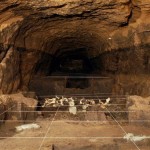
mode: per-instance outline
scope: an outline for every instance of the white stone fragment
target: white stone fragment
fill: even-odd
[[[19,126],[15,127],[16,131],[19,132],[24,130],[33,129],[39,129],[41,127],[37,124],[33,123],[31,124],[26,124]]]
[[[74,100],[70,100],[72,101],[69,101],[69,106],[75,106]]]
[[[57,96],[56,94],[56,99],[61,99]]]
[[[82,112],[86,112],[86,110],[89,106],[89,104],[84,104],[86,105],[82,105]]]
[[[77,111],[77,108],[75,106],[71,107],[73,106],[69,107],[69,112],[72,114],[76,115]]]
[[[106,107],[107,106],[108,106],[111,99],[109,98],[111,97],[108,97],[105,102],[105,103],[100,100],[99,99],[99,103],[101,107],[101,108],[105,109]]]
[[[128,141],[138,142],[143,140],[147,138],[150,138],[150,136],[144,136],[146,135],[142,136],[134,136],[134,134],[133,133],[129,133],[127,134],[122,138]]]
[[[60,100],[60,105],[63,106],[64,105],[63,102],[65,100],[61,99]]]
[[[85,104],[86,100],[87,99],[84,98],[80,99],[80,104],[79,102],[80,105]]]
[[[90,104],[93,105],[95,105],[95,101],[94,100],[90,100]]]
[[[110,97],[109,96],[106,100],[105,105],[108,105],[110,101]]]

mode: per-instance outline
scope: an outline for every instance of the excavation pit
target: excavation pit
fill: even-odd
[[[131,150],[149,150],[150,148],[150,83],[150,18],[150,5],[147,0],[111,0],[107,1],[103,0],[37,0],[28,1],[18,0],[1,0],[0,3],[0,149],[5,150],[100,150]],[[36,128],[24,129],[29,125],[37,125],[38,129]],[[17,133],[15,130],[17,126],[25,128]]]
[[[137,118],[132,118],[135,120],[130,120],[129,115],[136,116],[140,112],[139,110],[135,111],[128,110],[128,100],[130,99],[134,100],[135,99],[126,95],[112,95],[112,93],[104,93],[102,94],[86,94],[62,95],[38,96],[39,103],[35,108],[35,110],[31,110],[32,106],[27,106],[21,105],[22,109],[18,111],[13,109],[11,109],[4,113],[10,116],[9,120],[4,120],[0,127],[2,131],[0,135],[1,141],[4,141],[8,139],[8,137],[11,142],[17,138],[17,144],[19,148],[26,143],[25,147],[30,149],[31,143],[33,138],[35,144],[32,145],[32,148],[37,148],[41,140],[45,138],[42,148],[47,149],[56,149],[67,150],[78,149],[78,150],[102,148],[108,150],[111,146],[114,150],[117,149],[124,149],[129,148],[136,149],[136,146],[145,150],[149,147],[149,124],[145,125],[146,121],[141,123]],[[16,126],[28,124],[32,124],[34,123],[41,127],[38,129],[25,130],[20,132],[16,132],[15,129]],[[132,140],[128,140],[124,137],[129,133],[131,133],[135,136],[144,137],[143,139],[137,142],[133,142]],[[74,114],[69,110],[73,107],[76,107],[76,113]],[[21,118],[16,120],[14,117],[19,115]],[[34,113],[35,118],[30,118],[29,116],[33,116]],[[26,96],[31,95],[26,93]],[[18,108],[18,105],[15,106]],[[24,117],[28,116],[28,118]]]

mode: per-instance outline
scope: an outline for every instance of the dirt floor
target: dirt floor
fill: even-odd
[[[41,127],[38,129],[34,129],[26,130],[17,133],[15,130],[15,126],[23,124],[23,123],[13,120],[8,121],[0,127],[0,134],[1,138],[0,143],[1,150],[13,150],[11,149],[18,150],[134,150],[138,149],[143,150],[150,150],[150,137],[139,142],[128,141],[122,138],[128,133],[133,133],[134,135],[138,135],[143,136],[141,135],[149,136],[150,132],[149,127],[144,127],[136,125],[136,126],[127,124],[121,125],[114,121],[113,124],[103,122],[99,121],[91,121],[59,120],[53,120],[49,118],[39,118],[35,121],[29,121],[25,123],[37,123]]]
[[[45,107],[38,110],[34,112],[28,112],[28,116],[32,116],[32,113],[37,113],[37,118],[28,120],[14,120],[14,118],[7,120],[4,124],[1,120],[0,125],[0,150],[150,150],[150,129],[149,120],[130,120],[130,124],[128,121],[128,112],[125,108],[126,103],[119,101],[117,105],[116,100],[115,103],[111,103],[111,105],[105,109],[101,109],[99,105],[91,106],[86,112],[82,112],[79,105],[78,107],[77,105],[78,111],[76,115],[70,114],[66,108],[67,107],[57,108]],[[20,132],[16,132],[15,127],[20,125],[34,123],[35,123],[41,127],[37,129],[24,130]],[[125,137],[127,134],[131,133],[135,136],[146,137],[139,141],[135,141],[132,139],[127,140]],[[11,110],[13,111],[8,112],[17,116],[17,113],[21,114],[20,112]],[[136,112],[132,111],[133,115],[136,115]]]

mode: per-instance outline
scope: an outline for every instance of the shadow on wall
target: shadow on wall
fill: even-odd
[[[81,78],[76,77],[72,78],[71,77],[71,82],[70,79],[70,78],[65,76],[48,76],[50,77],[46,77],[40,78],[42,77],[37,77],[30,81],[29,88],[30,91],[34,91],[39,95],[56,95],[75,94],[85,94],[104,93],[111,93],[113,88],[114,80],[110,78],[96,77],[98,78],[90,77],[90,76],[86,78],[85,77]],[[66,87],[69,86],[71,87]],[[68,82],[70,81],[70,83]]]

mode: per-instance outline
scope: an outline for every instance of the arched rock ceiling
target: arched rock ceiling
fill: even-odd
[[[55,54],[58,49],[73,49],[78,48],[85,47],[88,49],[92,49],[93,53],[90,54],[94,56],[94,52],[99,53],[103,50],[109,49],[109,44],[106,42],[108,38],[108,34],[106,34],[106,30],[102,29],[101,32],[97,33],[96,30],[93,30],[93,24],[91,28],[91,26],[87,21],[83,22],[76,20],[67,21],[61,20],[62,21],[48,22],[44,23],[46,24],[40,25],[34,24],[34,27],[29,28],[31,29],[25,28],[23,25],[17,36],[15,44],[16,47],[21,48],[23,47],[27,49],[27,50],[31,50],[44,51],[51,54]],[[98,28],[95,25],[94,29]]]
[[[45,51],[53,55],[58,49],[69,49],[72,47],[76,48],[81,47],[87,47],[87,49],[92,48],[90,55],[96,55],[105,51],[122,48],[126,48],[135,44],[135,32],[140,40],[139,44],[144,43],[146,44],[150,42],[147,38],[144,40],[144,34],[149,34],[150,22],[147,18],[149,17],[150,11],[150,0],[108,0],[110,1],[102,0],[43,0],[34,0],[30,1],[24,0],[2,0],[0,3],[0,38],[0,43],[7,45],[12,45],[18,49],[34,50]],[[138,13],[135,10],[137,7]]]

